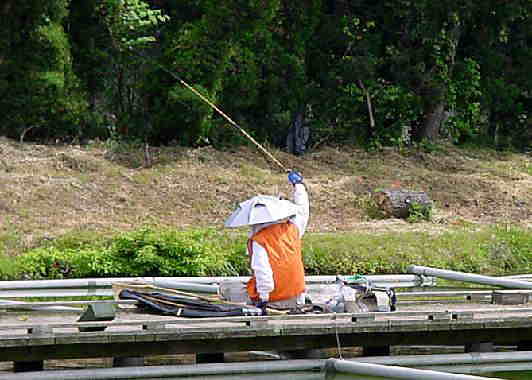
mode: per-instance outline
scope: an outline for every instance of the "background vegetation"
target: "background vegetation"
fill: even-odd
[[[183,231],[163,229],[144,228],[138,230],[105,238],[94,236],[91,240],[77,236],[67,236],[29,251],[0,266],[0,279],[47,279],[132,276],[223,276],[250,275],[245,248],[246,235],[224,233],[209,229],[198,229]],[[362,233],[310,234],[304,238],[304,260],[307,275],[366,274],[404,273],[409,264],[423,265],[460,271],[497,275],[531,272],[532,233],[522,228],[499,226],[476,230],[469,228],[457,228],[436,236],[425,233],[383,233],[372,235]]]
[[[414,142],[434,142],[442,136],[456,143],[472,142],[527,149],[532,139],[531,96],[532,29],[530,1],[471,0],[467,1],[392,0],[380,1],[312,0],[301,3],[285,0],[194,0],[182,1],[156,0],[145,2],[138,0],[30,0],[26,1],[4,0],[0,6],[0,45],[0,134],[12,137],[48,141],[84,141],[89,138],[113,136],[152,144],[217,145],[241,143],[239,137],[225,129],[223,120],[178,83],[172,73],[180,76],[221,106],[259,140],[291,148],[286,136],[297,127],[310,137],[309,145],[338,142],[378,147],[385,145],[405,146]]]
[[[0,12],[0,137],[0,164],[0,277],[4,279],[139,275],[211,275],[247,274],[243,237],[205,228],[220,224],[236,202],[256,193],[277,193],[286,180],[250,151],[241,136],[225,126],[226,122],[178,82],[181,77],[211,99],[284,162],[304,173],[313,200],[313,224],[305,243],[306,271],[310,274],[402,272],[405,265],[420,263],[454,269],[497,274],[529,270],[532,166],[528,154],[508,153],[514,149],[529,152],[532,142],[531,1],[449,0],[438,2],[426,0],[312,0],[301,2],[282,0],[26,0],[2,0]],[[436,203],[436,215],[417,218],[423,229],[376,222],[370,192],[386,186],[426,191]],[[151,222],[159,227],[150,229],[140,227]],[[306,154],[296,158],[285,152]],[[498,148],[478,150],[479,145]],[[305,147],[294,143],[296,135]]]

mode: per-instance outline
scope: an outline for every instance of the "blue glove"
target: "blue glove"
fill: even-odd
[[[288,175],[288,181],[293,185],[299,184],[303,183],[303,178],[301,174],[299,172],[295,171],[291,171]]]

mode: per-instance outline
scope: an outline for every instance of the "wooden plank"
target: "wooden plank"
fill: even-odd
[[[223,323],[233,323],[246,325],[250,326],[257,323],[284,322],[296,321],[305,322],[329,323],[329,321],[342,319],[354,321],[359,321],[364,320],[368,321],[376,318],[383,319],[389,318],[393,319],[414,317],[425,318],[430,318],[430,314],[438,318],[443,315],[446,319],[446,313],[450,313],[457,318],[477,316],[478,317],[484,314],[497,314],[506,315],[514,313],[523,314],[527,313],[532,315],[532,308],[485,308],[483,309],[467,309],[448,312],[406,311],[391,312],[385,313],[380,312],[368,313],[353,313],[309,315],[272,316],[264,317],[234,317],[212,318],[197,319],[171,318],[155,320],[122,320],[95,322],[82,322],[50,323],[46,325],[51,329],[68,328],[91,327],[106,327],[111,328],[118,327],[149,326],[159,326],[158,328],[164,324],[168,328],[173,326],[177,327],[190,325],[201,326],[205,326]],[[0,324],[0,330],[27,329],[38,328],[43,324],[30,323]]]
[[[108,336],[108,339],[109,343],[123,343],[127,342],[134,343],[137,341],[135,335],[130,332],[116,332],[111,335]]]
[[[70,344],[76,344],[99,343],[109,343],[110,340],[108,334],[104,333],[96,332],[87,332],[89,333],[71,334],[56,334],[55,339],[55,345]]]
[[[1,348],[12,347],[16,347],[27,346],[30,340],[30,338],[26,336],[5,336],[7,337],[2,337],[0,340],[0,350]]]
[[[521,319],[511,326],[507,323],[496,329],[487,328],[487,324],[476,321],[461,321],[457,320],[428,322],[421,320],[389,321],[375,321],[382,326],[358,326],[353,323],[324,326],[285,326],[279,329],[271,326],[263,330],[243,326],[236,331],[220,328],[214,333],[199,330],[195,331],[186,330],[179,334],[152,333],[151,331],[137,331],[134,335],[143,334],[159,339],[143,342],[112,342],[112,336],[120,333],[103,332],[108,338],[107,343],[95,343],[87,340],[69,344],[50,346],[33,346],[30,351],[24,351],[28,356],[15,356],[23,353],[17,347],[13,350],[0,349],[0,360],[7,358],[22,358],[36,360],[50,358],[77,357],[120,356],[167,353],[216,352],[231,350],[262,349],[284,347],[288,349],[299,349],[321,347],[335,347],[337,332],[342,345],[366,345],[421,344],[429,340],[437,344],[459,344],[463,342],[481,341],[488,339],[495,341],[502,337],[510,337],[515,340],[529,338],[532,334],[532,329],[528,327],[523,328],[523,321],[530,326],[530,322]],[[272,336],[257,336],[258,332],[269,332]],[[405,328],[412,328],[417,326],[417,330],[405,332]],[[99,333],[87,333],[82,335],[101,334]],[[492,320],[499,324],[502,320]],[[454,330],[450,327],[461,327]],[[513,332],[519,330],[519,335]],[[426,326],[431,327],[425,331]]]
[[[66,328],[77,329],[80,327],[106,327],[110,329],[119,328],[141,328],[145,327],[151,329],[176,328],[186,326],[198,327],[209,329],[217,324],[238,322],[250,326],[259,326],[260,322],[264,326],[270,323],[291,323],[295,322],[306,323],[326,324],[333,320],[337,321],[343,319],[347,322],[350,321],[370,323],[376,316],[380,319],[395,319],[415,317],[434,320],[443,319],[473,318],[474,315],[491,314],[501,313],[500,309],[483,309],[481,310],[472,310],[434,313],[426,312],[369,313],[345,314],[317,316],[292,316],[285,318],[281,316],[277,317],[244,317],[222,318],[208,318],[201,320],[173,319],[154,321],[139,320],[117,321],[87,322],[53,323],[47,324],[46,328],[53,330]],[[0,330],[8,331],[11,333],[15,330],[25,330],[29,331],[42,329],[42,324],[24,323],[16,324],[5,324],[0,326]],[[504,313],[519,313],[530,312],[531,309],[514,308],[512,309],[503,309]]]

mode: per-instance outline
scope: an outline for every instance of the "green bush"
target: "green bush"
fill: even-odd
[[[0,269],[0,276],[12,278],[14,277],[30,279],[49,279],[116,276],[186,276],[235,275],[246,273],[247,261],[245,254],[245,242],[222,234],[213,230],[195,230],[185,231],[167,230],[155,230],[146,228],[140,230],[121,234],[91,247],[85,241],[76,241],[71,238],[49,243],[44,247],[33,249],[15,259],[16,274]]]
[[[49,279],[121,276],[221,276],[250,275],[246,252],[246,236],[242,233],[232,234],[211,229],[180,230],[144,228],[136,231],[123,233],[107,238],[90,238],[91,234],[70,235],[48,242],[44,245],[11,259],[0,255],[0,279]],[[529,263],[532,253],[532,234],[530,230],[515,227],[500,226],[477,230],[463,228],[436,234],[421,232],[372,234],[362,233],[344,233],[306,234],[302,248],[307,275],[361,274],[378,274],[405,273],[408,265],[422,265],[465,272],[499,275],[521,272],[529,272],[532,267]]]
[[[405,273],[407,265],[422,265],[458,271],[496,275],[529,271],[531,267],[529,263],[532,252],[532,234],[530,230],[517,228],[493,227],[478,231],[467,229],[454,230],[436,235],[422,232],[390,233],[376,235],[363,233],[314,234],[305,237],[304,254],[306,273],[310,275],[339,274],[368,274]]]

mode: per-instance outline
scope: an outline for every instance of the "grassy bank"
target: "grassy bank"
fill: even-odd
[[[50,241],[44,241],[41,245],[15,257],[0,253],[0,280],[131,276],[206,276],[249,275],[245,246],[246,235],[244,231],[237,233],[222,232],[214,229],[194,229],[182,230],[143,228],[133,231],[104,236],[95,234],[68,234]],[[470,272],[497,275],[531,272],[532,268],[532,229],[499,225],[479,228],[462,227],[435,234],[424,232],[349,233],[308,233],[304,239],[304,259],[307,274],[365,274],[404,273],[407,266],[413,264]]]

